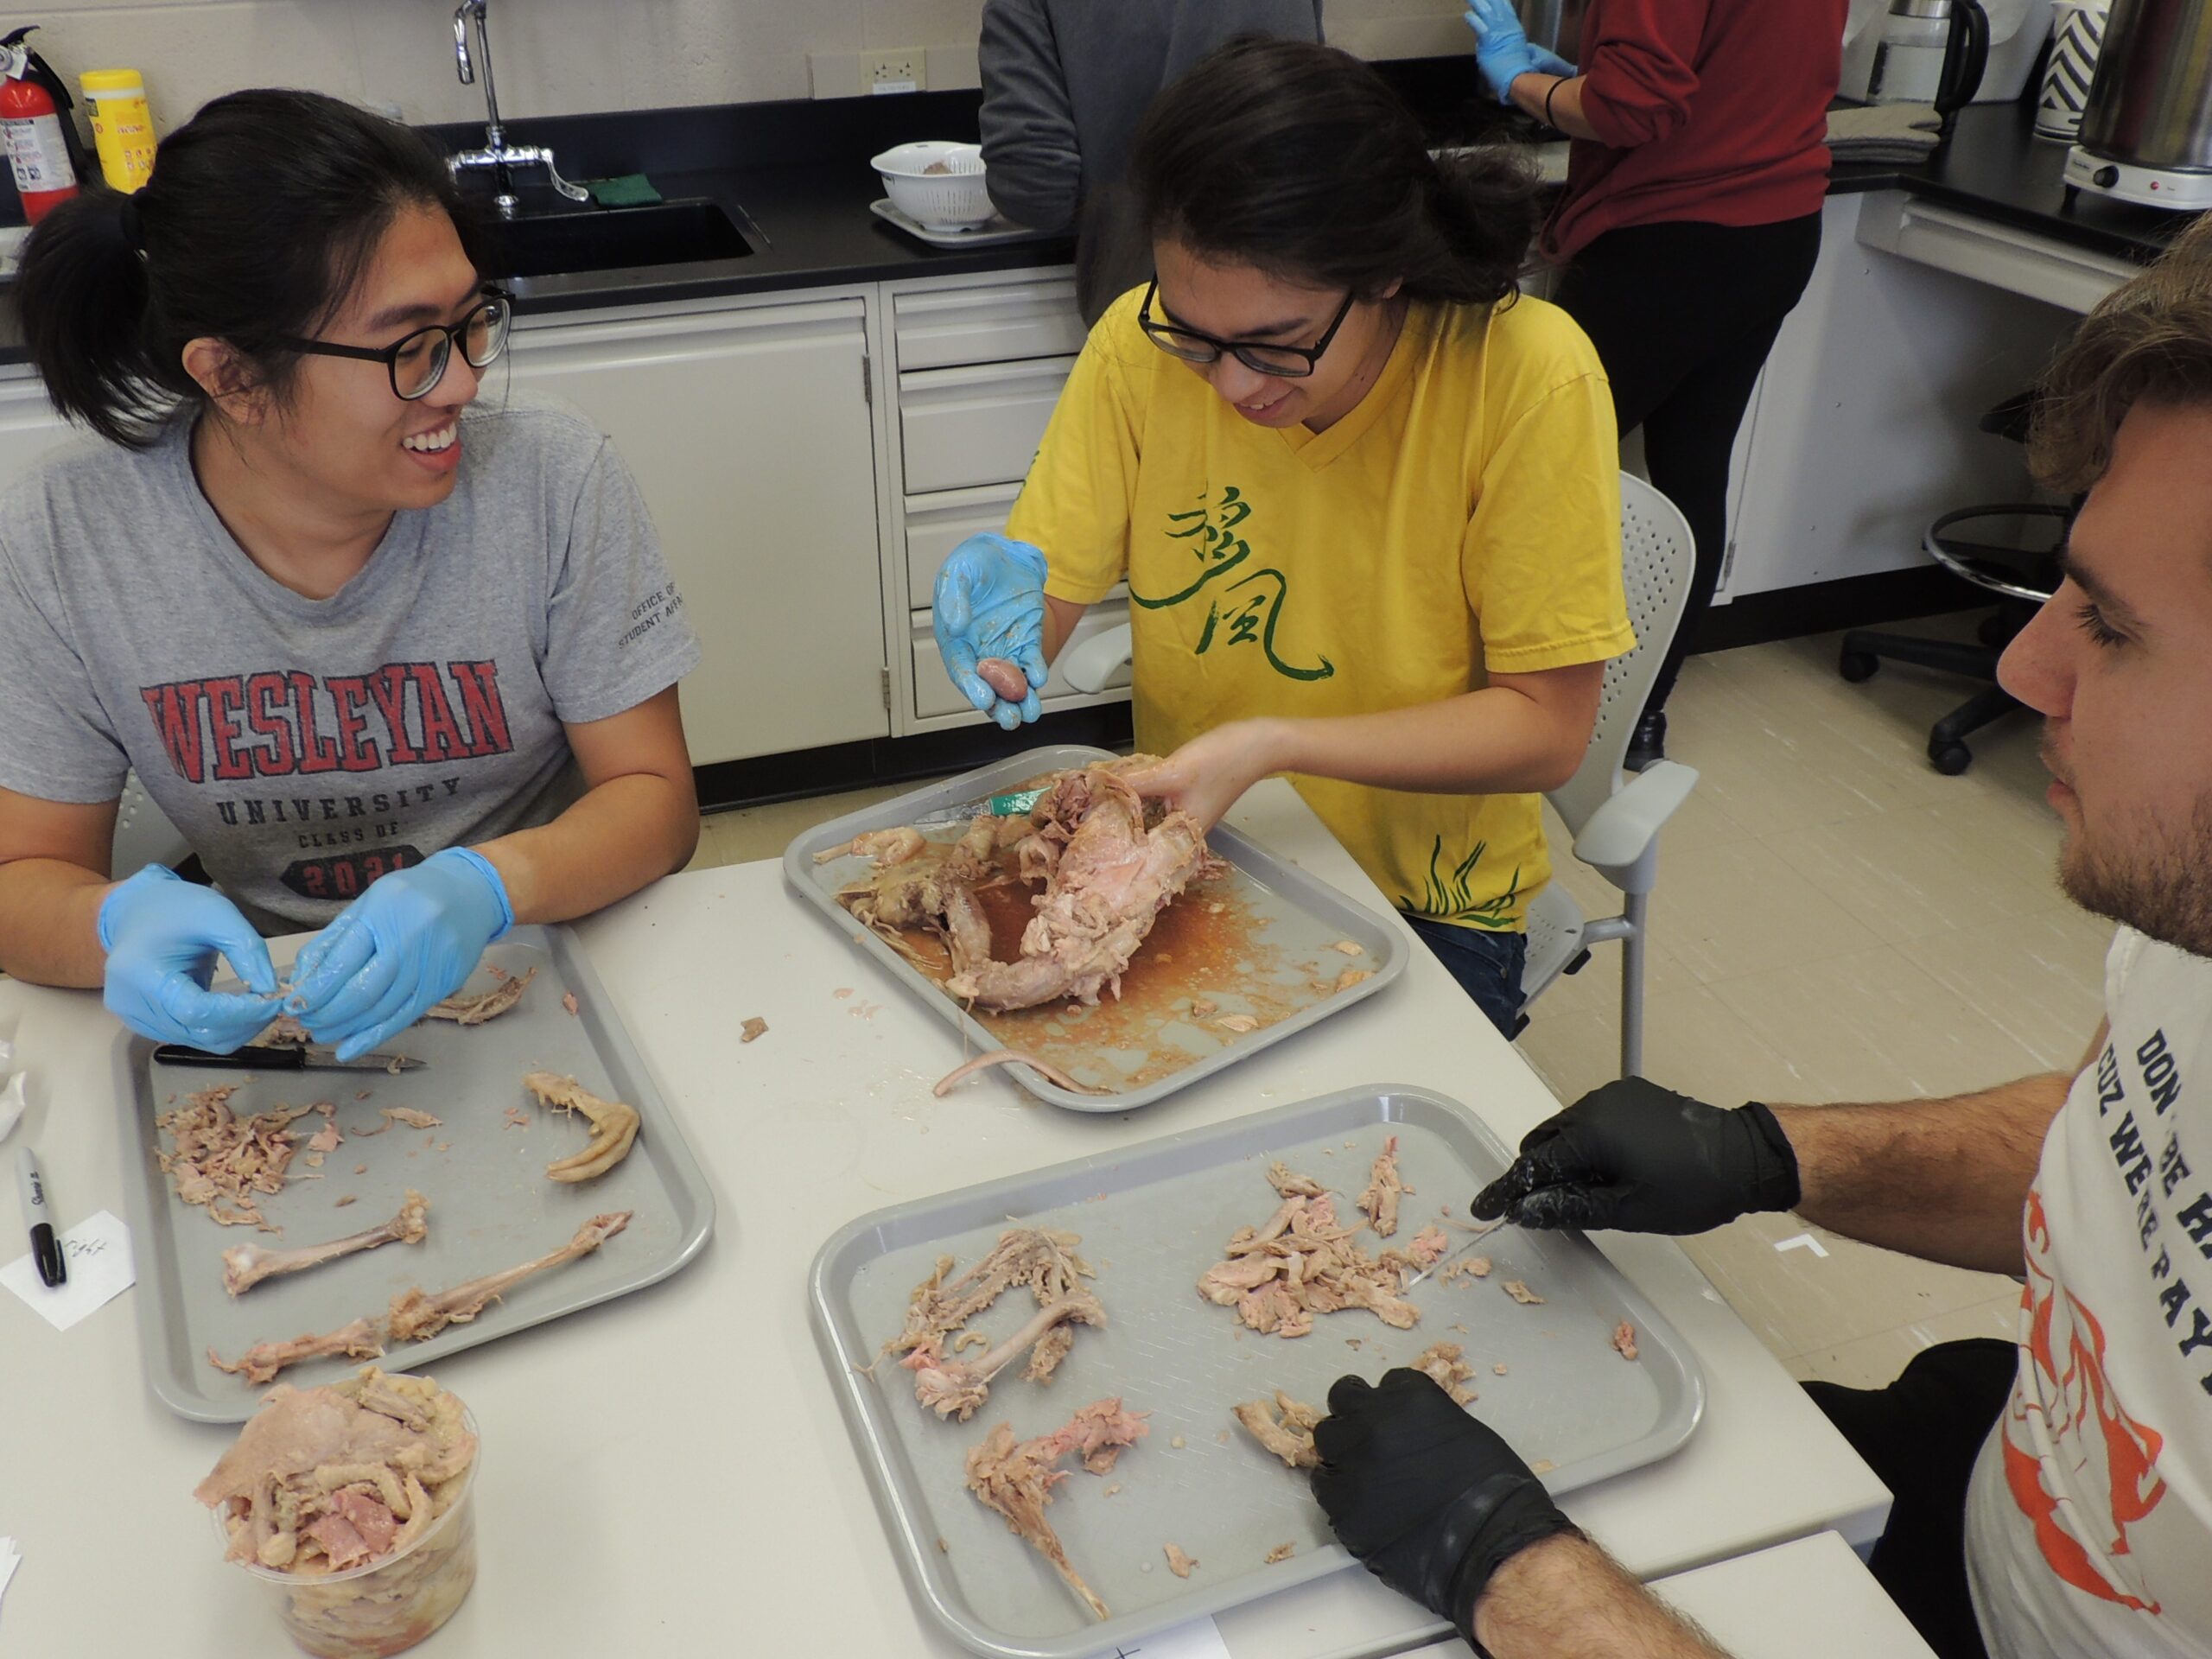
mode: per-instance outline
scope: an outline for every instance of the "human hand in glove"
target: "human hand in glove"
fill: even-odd
[[[1536,73],[1572,78],[1578,73],[1575,65],[1529,41],[1510,0],[1470,0],[1465,19],[1477,36],[1476,58],[1478,69],[1501,104],[1511,104],[1511,84],[1522,73]]]
[[[278,982],[265,944],[232,901],[213,889],[186,883],[167,867],[149,864],[109,891],[98,912],[97,935],[105,951],[104,999],[106,1007],[132,1029],[160,1043],[178,1043],[216,1052],[231,1052],[256,1036],[276,1018]],[[256,995],[216,994],[209,989],[217,955],[226,958]]]
[[[1736,1110],[1719,1109],[1632,1076],[1605,1084],[1529,1132],[1512,1166],[1474,1198],[1475,1217],[1537,1228],[1608,1229],[1675,1235],[1700,1233],[1752,1211],[1790,1210],[1802,1197],[1796,1154],[1772,1111],[1757,1102]]]
[[[1529,1467],[1501,1437],[1460,1407],[1430,1376],[1399,1367],[1371,1386],[1357,1376],[1343,1376],[1329,1391],[1330,1414],[1313,1431],[1319,1465],[1312,1477],[1313,1491],[1342,1542],[1357,1560],[1392,1587],[1426,1606],[1472,1640],[1474,1605],[1499,1566],[1528,1546],[1574,1529]]]
[[[1039,692],[1049,675],[1044,652],[1046,557],[1037,547],[998,534],[972,535],[955,548],[937,575],[932,599],[932,626],[948,676],[973,705],[1008,731],[1040,716]],[[1027,693],[1016,701],[1003,697],[978,672],[979,661],[995,658],[1012,662],[1027,678]]]
[[[302,949],[295,966],[294,991],[287,1005],[318,1041],[334,1045],[339,1058],[354,1058],[417,1021],[433,1004],[459,990],[476,966],[486,946],[503,935],[515,920],[504,882],[491,862],[472,849],[449,849],[380,877]]]

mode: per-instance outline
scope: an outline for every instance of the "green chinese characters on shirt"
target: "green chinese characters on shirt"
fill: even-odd
[[[1258,645],[1272,669],[1286,677],[1310,683],[1332,677],[1336,670],[1327,656],[1317,657],[1318,666],[1303,667],[1287,661],[1277,652],[1274,636],[1290,591],[1287,577],[1275,568],[1245,569],[1251,557],[1251,546],[1238,531],[1254,512],[1239,486],[1226,486],[1217,504],[1202,492],[1198,508],[1168,515],[1167,538],[1185,543],[1198,569],[1195,578],[1178,590],[1160,596],[1145,596],[1130,588],[1133,603],[1147,609],[1167,609],[1205,594],[1209,607],[1193,654],[1204,655],[1217,645]]]

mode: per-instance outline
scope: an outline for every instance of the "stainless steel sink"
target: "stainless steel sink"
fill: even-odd
[[[521,217],[494,225],[496,276],[524,278],[723,261],[750,257],[757,251],[725,211],[713,200],[694,199],[635,207],[594,209]]]

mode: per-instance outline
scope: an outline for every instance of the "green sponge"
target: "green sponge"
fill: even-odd
[[[621,207],[658,204],[664,200],[644,174],[635,174],[608,179],[581,181],[598,205],[604,207]]]

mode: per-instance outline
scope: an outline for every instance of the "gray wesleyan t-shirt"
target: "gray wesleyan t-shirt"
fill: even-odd
[[[264,574],[236,544],[197,486],[184,420],[143,453],[88,441],[54,453],[0,499],[0,786],[54,802],[115,800],[130,768],[198,851],[210,875],[264,932],[320,926],[385,872],[550,819],[575,793],[564,727],[627,711],[677,682],[700,658],[639,491],[607,439],[577,413],[549,399],[512,395],[502,407],[465,411],[456,488],[438,507],[399,512],[363,571],[329,600],[304,598]]]

